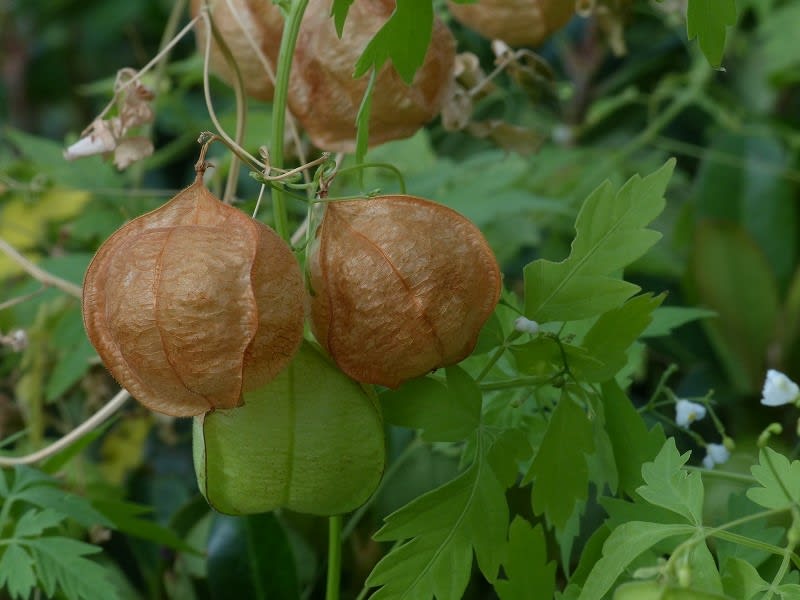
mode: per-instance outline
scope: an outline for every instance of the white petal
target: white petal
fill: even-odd
[[[796,383],[790,379],[783,373],[773,369],[768,370],[762,392],[761,404],[768,406],[778,406],[793,403],[800,395],[800,389]]]
[[[730,457],[730,453],[724,445],[720,444],[712,444],[707,445],[707,456],[716,464],[722,464],[728,461]]]
[[[704,405],[684,399],[679,399],[675,405],[676,413],[675,421],[681,427],[687,428],[695,421],[703,419],[706,414],[706,409]]]
[[[539,330],[539,325],[536,321],[530,320],[524,317],[519,317],[514,321],[514,326],[517,331],[524,333],[536,334]]]
[[[709,469],[709,470],[714,468],[715,464],[712,457],[711,456],[707,454],[703,459],[702,463],[704,467],[704,468]]]

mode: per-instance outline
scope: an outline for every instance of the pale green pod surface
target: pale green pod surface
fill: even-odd
[[[230,514],[247,514],[264,512],[284,507],[294,511],[318,515],[332,515],[348,512],[363,504],[376,489],[384,470],[385,448],[382,418],[376,400],[369,396],[362,387],[341,372],[310,344],[304,343],[288,367],[268,384],[244,395],[245,405],[237,408],[212,411],[194,418],[194,462],[199,487],[209,504],[218,511]]]

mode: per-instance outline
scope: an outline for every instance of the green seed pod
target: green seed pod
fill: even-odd
[[[260,389],[246,393],[244,406],[235,409],[214,411],[194,418],[194,461],[199,488],[211,506],[222,513],[235,514],[261,513],[283,507],[294,511],[319,515],[341,514],[353,510],[365,502],[378,485],[384,468],[385,454],[382,418],[376,401],[358,384],[343,374],[310,344],[305,342],[289,366],[271,382]]]

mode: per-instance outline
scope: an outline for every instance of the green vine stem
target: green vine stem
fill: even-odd
[[[303,15],[309,0],[294,0],[291,4],[285,21],[279,53],[273,101],[272,125],[269,166],[281,169],[284,159],[284,138],[289,80],[295,48]],[[338,515],[329,518],[328,562],[326,590],[326,600],[339,600],[341,560],[341,541],[342,517]],[[275,231],[285,240],[290,241],[290,235],[284,193],[282,189],[274,187],[271,193]]]
[[[284,135],[289,81],[294,51],[302,18],[309,0],[294,0],[291,4],[285,23],[279,53],[273,101],[272,128],[272,135],[270,149],[270,166],[281,168],[284,158]],[[290,235],[285,200],[283,190],[272,189],[272,201],[275,231],[285,240],[289,241]]]
[[[326,600],[339,600],[340,575],[341,571],[341,558],[342,538],[341,534],[342,526],[342,515],[338,515],[329,517],[328,561],[326,589]]]

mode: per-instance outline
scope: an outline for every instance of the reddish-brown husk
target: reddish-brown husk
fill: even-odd
[[[330,16],[331,0],[310,0],[300,30],[290,78],[289,106],[316,146],[326,151],[351,152],[355,149],[356,117],[369,80],[367,75],[355,80],[352,76],[355,64],[369,41],[395,10],[395,0],[359,0],[350,7],[341,39],[337,36],[333,20]],[[373,94],[369,125],[369,144],[373,146],[391,140],[409,137],[439,113],[451,86],[455,52],[454,38],[447,27],[437,19],[434,24],[431,43],[423,65],[417,73],[411,86],[407,86],[391,64],[385,65],[378,75]]]
[[[216,28],[228,47],[239,69],[247,95],[260,100],[271,101],[274,90],[274,82],[248,39],[248,34],[262,52],[273,75],[278,56],[284,21],[279,7],[270,0],[209,0],[211,17]],[[210,58],[210,69],[229,85],[235,85],[235,75],[215,41],[212,39]],[[202,21],[196,28],[197,44],[201,55],[205,53],[207,31]],[[202,8],[204,0],[191,0],[191,16],[197,16]]]
[[[472,352],[481,328],[493,311],[500,295],[501,277],[494,255],[477,227],[453,209],[417,197],[399,195],[360,200],[331,202],[327,208],[309,256],[311,320],[314,334],[342,370],[358,381],[395,387],[407,379],[423,375],[433,369],[459,362]]]
[[[243,390],[255,389],[273,378],[286,366],[302,341],[303,313],[303,285],[299,267],[289,247],[274,231],[221,202],[205,188],[200,178],[165,205],[124,225],[101,246],[89,267],[84,281],[83,314],[88,337],[115,378],[139,401],[152,410],[175,416],[194,416],[215,408],[230,408],[240,405]]]
[[[458,21],[489,39],[500,39],[512,46],[537,46],[551,34],[565,25],[575,13],[575,0],[480,0],[471,4],[449,3],[450,12]]]

